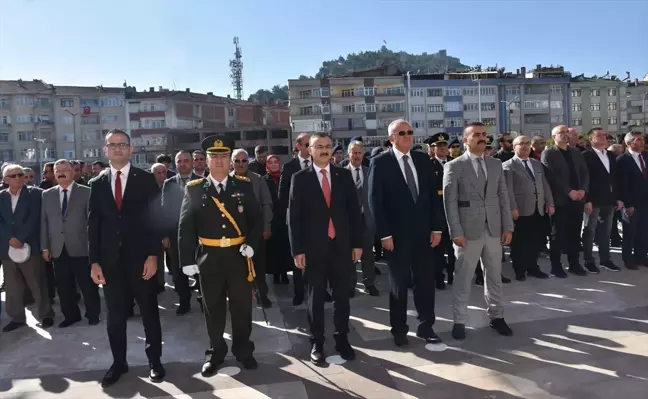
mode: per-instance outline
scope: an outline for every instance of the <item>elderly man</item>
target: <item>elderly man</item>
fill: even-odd
[[[252,172],[248,170],[249,161],[248,154],[244,149],[235,149],[232,154],[232,161],[234,165],[234,170],[231,174],[249,179],[257,202],[261,207],[263,218],[263,238],[257,248],[253,259],[256,271],[256,283],[259,290],[260,298],[257,298],[259,305],[265,308],[269,308],[272,304],[268,297],[268,286],[266,280],[266,264],[267,258],[266,241],[271,237],[271,224],[273,216],[273,201],[268,186],[259,174]]]
[[[513,226],[507,188],[500,161],[485,155],[487,140],[485,125],[479,122],[473,122],[465,128],[462,141],[466,146],[468,152],[444,165],[444,188],[443,197],[450,236],[453,241],[457,258],[453,291],[453,312],[454,324],[451,335],[458,340],[465,340],[465,324],[468,318],[467,307],[470,295],[471,281],[478,259],[483,266],[485,280],[484,289],[488,315],[491,319],[490,326],[502,335],[508,336],[512,335],[512,331],[503,318],[501,269],[502,245],[507,245],[511,242]]]
[[[25,184],[28,186],[34,186],[35,184],[35,173],[33,169],[29,168],[24,168],[25,178]]]
[[[36,303],[36,318],[40,320],[43,328],[52,327],[54,314],[48,297],[44,264],[40,254],[40,218],[42,189],[25,185],[25,175],[22,167],[14,164],[6,166],[3,171],[3,176],[9,187],[0,192],[0,258],[2,262],[6,284],[6,312],[11,320],[3,329],[5,333],[26,325],[26,319],[24,297],[25,290],[28,286]],[[10,252],[21,249],[27,252],[27,259],[17,262]]]
[[[549,278],[548,274],[541,271],[537,262],[540,250],[546,237],[546,229],[545,214],[552,215],[555,211],[551,189],[540,162],[530,157],[531,145],[529,138],[525,136],[519,136],[513,140],[514,158],[502,163],[510,201],[511,211],[515,226],[511,249],[512,264],[518,281],[526,280],[527,275],[543,279]]]
[[[79,184],[74,181],[74,173],[72,165],[69,161],[63,159],[55,162],[54,171],[58,185],[44,191],[42,195],[41,226],[41,251],[45,261],[52,261],[55,271],[57,289],[64,319],[58,326],[62,328],[68,327],[80,321],[81,315],[77,302],[76,284],[79,286],[85,303],[85,316],[91,325],[99,324],[100,302],[98,288],[92,281],[90,274],[90,265],[88,261],[87,232],[87,211],[90,189],[84,185]]]

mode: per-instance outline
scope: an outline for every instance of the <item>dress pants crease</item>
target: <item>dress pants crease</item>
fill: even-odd
[[[512,263],[516,276],[525,276],[527,272],[537,268],[537,263],[541,248],[544,243],[545,231],[543,218],[536,209],[533,215],[525,216],[520,216],[514,223],[514,232],[511,247],[511,255]]]
[[[100,309],[100,299],[97,285],[95,285],[90,276],[90,265],[87,256],[77,257],[71,257],[64,246],[59,257],[54,258],[52,262],[54,266],[58,293],[60,301],[61,310],[66,320],[76,320],[81,319],[81,315],[77,299],[77,292],[76,288],[78,284],[84,300],[85,308],[85,317],[89,319],[95,319],[99,317]]]

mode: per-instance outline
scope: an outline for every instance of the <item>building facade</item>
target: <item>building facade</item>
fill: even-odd
[[[610,134],[615,135],[625,133],[624,127],[627,123],[626,100],[626,94],[627,83],[613,77],[609,79],[597,78],[587,78],[580,76],[572,79],[570,88],[571,106],[571,116],[568,125],[577,129],[578,133],[586,133],[595,127],[600,127]]]
[[[628,84],[626,93],[627,107],[628,129],[641,131],[645,134],[648,134],[648,73],[643,81],[636,80]]]

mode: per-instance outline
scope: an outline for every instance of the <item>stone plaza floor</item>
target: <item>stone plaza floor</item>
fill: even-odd
[[[648,267],[635,271],[609,272],[581,277],[571,275],[566,279],[515,281],[505,286],[505,316],[514,331],[514,337],[500,337],[488,327],[482,287],[473,285],[467,339],[461,343],[451,338],[451,291],[437,291],[437,322],[434,328],[448,346],[443,352],[431,352],[410,331],[410,346],[405,349],[395,348],[389,331],[387,281],[385,273],[378,278],[381,296],[376,298],[364,294],[361,287],[351,303],[351,343],[358,353],[355,361],[323,368],[310,364],[305,305],[292,307],[292,285],[270,286],[274,307],[267,310],[270,326],[266,326],[260,309],[256,309],[253,336],[259,368],[255,371],[242,371],[236,376],[200,377],[200,370],[207,341],[203,318],[196,305],[189,315],[177,317],[174,312],[176,297],[170,286],[160,299],[164,346],[163,360],[167,370],[167,380],[159,385],[148,382],[142,325],[137,317],[129,321],[129,372],[113,387],[102,389],[98,382],[112,361],[105,330],[105,321],[94,327],[81,323],[67,329],[40,329],[30,315],[29,327],[0,335],[0,398],[184,398],[225,398],[248,399],[263,398],[318,399],[351,398],[384,399],[410,398],[453,399],[563,398],[642,399],[648,397]],[[416,322],[413,304],[410,299],[410,329],[415,331]],[[327,327],[332,328],[332,304],[327,304]],[[334,355],[331,332],[326,344],[327,355]],[[235,360],[229,356],[224,366],[239,366]],[[505,262],[505,275],[512,277],[511,265]],[[543,258],[540,263],[545,271],[549,270],[548,260]],[[55,323],[62,320],[59,311]],[[8,321],[3,313],[2,325]],[[616,253],[614,260],[622,265]]]

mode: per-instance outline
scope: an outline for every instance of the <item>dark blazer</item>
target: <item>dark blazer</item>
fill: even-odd
[[[558,147],[554,145],[546,148],[542,153],[541,158],[542,164],[546,166],[549,172],[547,176],[551,187],[554,200],[556,206],[562,206],[572,201],[568,196],[569,192],[573,190],[583,190],[587,193],[589,189],[589,172],[585,160],[581,151],[573,146],[566,147],[572,158],[576,174],[578,178],[578,183],[577,187],[571,187],[569,167],[565,158]]]
[[[43,190],[37,187],[29,186],[24,186],[21,190],[15,211],[12,211],[11,199],[11,195],[8,188],[0,191],[0,260],[5,260],[9,259],[8,253],[9,245],[9,240],[14,237],[23,243],[28,243],[31,248],[31,252],[32,256],[40,254],[40,218],[42,195]]]
[[[251,162],[250,162],[248,166],[248,170],[258,174],[262,176],[265,176],[267,172],[264,163],[263,165],[256,161],[256,160]]]
[[[648,206],[648,180],[644,178],[639,167],[632,156],[629,152],[625,152],[617,158],[617,177],[621,202],[622,200],[625,208],[640,206]],[[648,157],[646,152],[642,152],[641,154],[648,169]]]
[[[329,250],[328,241],[328,232],[329,220],[332,219],[336,235],[336,240],[342,249],[347,251],[350,261],[352,248],[363,248],[363,237],[364,221],[361,216],[359,203],[355,186],[350,171],[343,168],[331,165],[330,170],[331,200],[330,208],[327,205],[315,169],[311,166],[294,174],[291,181],[288,220],[289,236],[293,255],[306,254],[307,261],[323,254]]]
[[[171,178],[177,174],[174,171],[167,169],[167,179]]]
[[[436,157],[432,157],[430,160],[436,184],[435,188],[442,202],[443,192],[443,182],[444,166]],[[447,224],[445,221],[446,217],[445,216],[445,212],[441,212],[441,216],[444,221],[443,225],[444,229],[447,229]],[[454,159],[447,155],[446,159],[446,163]]]
[[[279,187],[278,196],[280,216],[284,217],[286,216],[286,212],[288,208],[290,192],[291,182],[292,176],[296,173],[302,169],[300,164],[299,157],[296,157],[291,160],[287,162],[283,165],[279,182]]]
[[[443,231],[444,222],[443,207],[438,191],[438,185],[428,155],[417,151],[410,151],[410,155],[416,169],[418,179],[419,195],[417,201],[413,200],[393,149],[393,147],[372,159],[369,178],[369,196],[371,209],[376,223],[376,234],[380,239],[391,236],[394,241],[395,251],[408,251],[414,248],[430,248],[430,232],[435,231]]]
[[[180,215],[180,211],[184,195],[184,188],[181,184],[181,179],[180,174],[177,174],[172,177],[165,180],[162,188],[161,203],[161,217],[163,220],[163,235],[172,239],[177,239],[178,229],[178,224]],[[192,180],[201,179],[201,177],[192,172],[188,178],[187,183]]]
[[[90,263],[99,263],[103,268],[110,267],[119,267],[118,262],[120,246],[128,258],[139,263],[141,258],[142,265],[148,256],[162,256],[161,234],[155,227],[154,220],[155,215],[159,215],[159,187],[151,173],[135,167],[131,164],[122,201],[121,212],[117,208],[111,186],[111,168],[107,169],[90,181],[90,190],[88,224],[89,258]]]
[[[616,156],[610,151],[605,151],[610,165],[610,172],[608,172],[595,150],[590,148],[582,152],[584,157],[591,177],[589,181],[589,187],[587,191],[586,201],[591,202],[593,206],[607,206],[616,205],[616,201],[620,198],[617,181],[617,171]]]

